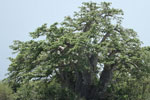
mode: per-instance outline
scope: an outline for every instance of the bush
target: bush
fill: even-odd
[[[13,96],[12,91],[10,87],[7,86],[9,85],[4,84],[6,83],[0,82],[0,100],[13,100]]]

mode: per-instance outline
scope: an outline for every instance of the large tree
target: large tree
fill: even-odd
[[[37,28],[35,32],[30,33],[30,36],[34,39],[29,41],[24,42],[20,41],[14,41],[14,43],[11,47],[17,55],[15,58],[10,58],[11,62],[9,69],[9,73],[7,79],[14,91],[19,95],[18,91],[26,92],[24,90],[25,87],[29,87],[25,94],[29,95],[30,93],[43,96],[35,97],[38,100],[57,100],[70,99],[77,100],[81,99],[90,100],[130,100],[129,96],[134,92],[130,88],[133,86],[140,86],[144,79],[148,81],[146,76],[150,72],[146,69],[149,69],[148,56],[143,53],[149,54],[150,49],[141,47],[141,43],[137,36],[136,32],[132,29],[125,28],[121,25],[123,12],[122,10],[113,8],[111,7],[111,3],[102,2],[101,4],[97,4],[93,2],[88,3],[83,3],[83,5],[78,12],[75,12],[73,17],[67,16],[62,23],[55,23],[49,27],[45,24],[38,28]],[[21,100],[30,100],[23,97]],[[144,87],[141,89],[141,90],[145,91]],[[32,95],[26,97],[33,97]],[[138,80],[139,77],[142,80]],[[144,75],[144,78],[141,76]],[[124,95],[121,97],[119,96]]]

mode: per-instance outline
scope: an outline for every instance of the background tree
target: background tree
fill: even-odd
[[[12,98],[14,98],[12,89],[10,87],[9,88],[7,84],[0,81],[0,100],[15,100]]]
[[[12,62],[9,68],[9,75],[7,80],[14,91],[17,95],[18,100],[30,100],[24,97],[34,98],[32,100],[53,100],[66,100],[64,99],[77,100],[81,99],[90,100],[133,100],[133,98],[137,100],[144,98],[144,95],[147,95],[149,87],[144,84],[148,84],[149,66],[149,56],[146,55],[150,53],[148,47],[142,48],[141,43],[137,36],[136,32],[132,29],[125,28],[121,25],[123,12],[122,10],[110,7],[111,3],[102,2],[101,4],[97,4],[93,2],[88,3],[84,3],[79,12],[75,12],[74,17],[67,16],[61,24],[55,23],[49,27],[45,24],[40,27],[34,32],[30,33],[33,40],[28,41],[24,42],[20,41],[14,41],[14,43],[11,47],[17,55],[15,58],[10,58],[11,62]],[[42,36],[46,38],[42,40],[37,40],[37,39]],[[25,92],[24,89],[28,86],[29,86]],[[136,91],[137,86],[139,91]],[[34,97],[29,95],[34,94]],[[140,85],[143,84],[143,87]]]
[[[114,99],[119,100],[149,100],[150,96],[150,90],[149,83],[150,85],[149,74],[149,62],[150,48],[148,47],[145,47],[141,48],[140,56],[141,58],[136,59],[134,62],[137,64],[133,66],[128,70],[123,70],[123,72],[118,73],[120,72],[114,73],[116,74],[114,78],[116,78],[112,80],[115,82],[111,84],[111,88],[109,88],[109,92],[110,90],[112,95],[113,95]],[[142,67],[137,67],[140,66]]]

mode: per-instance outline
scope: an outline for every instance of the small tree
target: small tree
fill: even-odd
[[[0,82],[0,100],[15,100],[13,98],[12,91],[10,87],[7,87],[9,86],[4,83]]]
[[[34,39],[44,36],[46,38],[42,40],[31,40],[26,42],[16,41],[14,43],[11,47],[18,55],[14,58],[10,58],[11,62],[12,62],[9,68],[9,75],[8,79],[10,84],[15,92],[20,88],[26,84],[35,82],[43,83],[43,88],[54,82],[57,84],[60,89],[55,89],[58,90],[54,92],[51,96],[48,94],[46,95],[50,97],[53,95],[54,99],[58,100],[58,97],[66,93],[65,98],[72,96],[73,98],[80,99],[82,98],[88,100],[121,100],[119,99],[122,95],[122,100],[129,100],[130,94],[127,94],[128,88],[129,83],[138,82],[137,81],[138,77],[140,77],[145,70],[143,60],[144,60],[141,55],[142,52],[141,43],[137,37],[136,32],[132,29],[126,29],[121,25],[123,12],[119,9],[111,8],[111,3],[102,2],[101,4],[91,3],[84,3],[79,12],[75,12],[73,18],[69,17],[65,17],[65,20],[61,24],[55,23],[49,27],[45,24],[40,27],[34,32],[30,33],[31,37]],[[48,91],[53,91],[54,88],[50,90],[47,87]],[[147,63],[146,68],[150,67]],[[127,83],[124,81],[130,81]],[[58,92],[61,95],[57,95]],[[45,100],[51,99],[46,98]],[[123,89],[125,91],[120,91]],[[60,93],[61,89],[63,91]],[[147,71],[145,73],[149,73]],[[120,87],[118,86],[123,85]]]

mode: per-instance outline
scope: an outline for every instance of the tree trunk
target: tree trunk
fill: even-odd
[[[99,84],[98,93],[97,97],[98,95],[97,99],[98,97],[98,100],[106,100],[108,94],[107,93],[107,89],[111,82],[113,77],[113,70],[114,70],[113,66],[111,66],[105,65],[104,69],[101,74]]]

